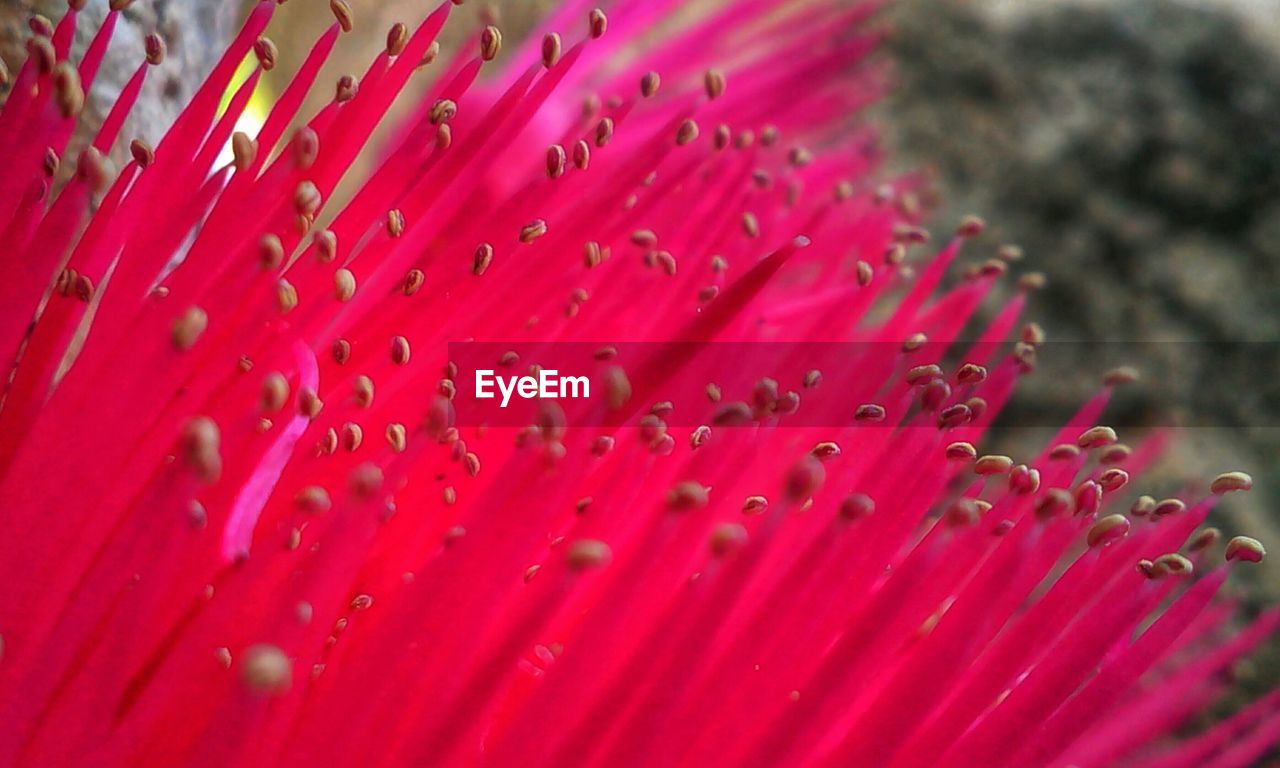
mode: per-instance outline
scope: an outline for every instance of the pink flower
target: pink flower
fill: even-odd
[[[1161,435],[1128,450],[1100,420],[1110,384],[1035,458],[978,456],[977,445],[1044,339],[1033,327],[1007,352],[1027,296],[1012,298],[971,346],[958,337],[1006,269],[989,261],[949,291],[938,287],[978,220],[927,256],[914,179],[887,177],[861,109],[883,89],[871,3],[739,0],[693,14],[673,0],[620,4],[610,16],[569,0],[524,44],[504,50],[497,29],[478,30],[452,61],[436,60],[435,38],[454,8],[446,1],[412,32],[398,25],[364,76],[340,80],[333,101],[291,134],[287,127],[352,15],[345,1],[255,138],[233,133],[262,67],[217,111],[238,64],[253,51],[270,68],[276,48],[262,38],[275,4],[261,1],[208,80],[155,150],[138,141],[118,175],[105,159],[148,71],[164,57],[158,38],[65,187],[53,181],[119,11],[114,9],[79,64],[67,62],[77,12],[36,33],[0,118],[0,358],[12,366],[0,416],[0,765],[969,766],[1245,766],[1280,736],[1280,699],[1271,694],[1199,736],[1171,737],[1227,688],[1222,675],[1280,622],[1274,610],[1241,629],[1220,589],[1230,569],[1201,525],[1218,496],[1138,500],[1126,514],[1123,488],[1160,453]],[[571,342],[599,348],[597,388],[623,426],[583,422],[544,402],[533,427],[486,426],[463,419],[449,343],[472,339],[545,350]],[[766,374],[748,356],[722,367],[698,413],[665,402],[669,382],[714,360],[707,343],[860,342],[821,371],[797,353]],[[403,90],[419,105],[349,203],[334,211],[333,190]],[[1225,547],[1229,562],[1261,559],[1260,543],[1239,537]],[[1213,491],[1247,490],[1248,476],[1229,472]],[[819,420],[795,421],[824,402],[837,404]],[[213,165],[229,141],[236,162]]]

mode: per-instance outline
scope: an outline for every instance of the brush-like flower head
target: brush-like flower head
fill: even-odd
[[[983,222],[969,218],[935,250],[921,225],[918,181],[884,175],[873,130],[857,117],[886,82],[875,60],[874,2],[744,0],[687,8],[675,0],[620,3],[608,13],[568,0],[519,46],[488,25],[446,59],[435,39],[455,7],[446,1],[414,28],[398,23],[365,73],[318,85],[317,72],[355,16],[345,1],[254,137],[234,128],[277,48],[265,35],[275,3],[260,2],[205,84],[156,147],[135,140],[119,173],[108,160],[149,68],[164,65],[157,37],[90,146],[69,157],[68,143],[122,7],[113,8],[80,62],[68,61],[79,2],[55,25],[38,22],[0,120],[0,361],[6,370],[0,430],[0,765],[969,766],[1244,765],[1280,735],[1276,694],[1187,742],[1163,741],[1224,690],[1223,674],[1280,622],[1275,612],[1238,631],[1231,602],[1215,598],[1230,569],[1201,525],[1218,495],[1117,500],[1161,448],[1159,436],[1129,450],[1099,421],[1111,383],[1036,457],[980,454],[977,447],[1045,338],[1030,325],[1009,350],[1026,297],[1017,293],[970,345],[958,338],[1007,269],[1003,259],[977,264],[955,288],[940,290],[944,274]],[[593,398],[539,402],[523,424],[482,423],[460,355],[491,343],[495,370],[537,374],[558,350],[586,348]],[[396,98],[407,91],[416,106],[348,202],[335,206],[335,192]],[[309,90],[334,88],[332,100],[302,123],[296,114]],[[1225,560],[1258,561],[1262,544],[1235,538]],[[1214,482],[1214,494],[1249,488],[1249,476],[1231,472]],[[254,71],[221,103],[246,57]]]

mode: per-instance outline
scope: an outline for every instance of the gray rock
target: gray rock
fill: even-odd
[[[141,137],[155,144],[219,58],[242,17],[241,3],[216,0],[149,0],[135,3],[125,9],[113,35],[111,46],[89,95],[78,141],[72,145],[72,154],[97,128],[144,57],[144,37],[155,31],[165,40],[168,51],[165,62],[148,74],[146,85],[121,134],[126,139]],[[31,35],[26,23],[33,14],[41,14],[56,23],[67,12],[65,0],[0,0],[0,55],[15,74],[25,57],[25,41]],[[109,0],[90,0],[79,15],[72,59],[77,61],[107,14]]]
[[[1026,250],[1025,268],[1047,272],[1050,284],[1029,310],[1054,339],[1084,342],[1048,347],[1011,414],[1032,419],[1044,409],[1086,398],[1119,349],[1148,375],[1119,397],[1110,417],[1131,425],[1189,425],[1170,460],[1145,482],[1172,492],[1188,479],[1237,468],[1254,474],[1256,491],[1224,502],[1219,522],[1228,530],[1280,541],[1275,510],[1280,504],[1280,167],[1280,56],[1248,35],[1239,18],[1219,9],[1191,7],[1168,0],[1130,0],[1085,6],[1046,2],[1009,17],[996,18],[969,4],[909,0],[895,10],[890,44],[899,85],[882,114],[905,167],[932,167],[944,207],[936,218],[940,225],[972,211],[984,215],[992,226],[970,252],[985,258],[997,242],[1017,242]],[[1273,563],[1254,570],[1266,591],[1280,594],[1280,569]]]

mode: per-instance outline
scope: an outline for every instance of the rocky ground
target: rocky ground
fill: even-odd
[[[1145,370],[1144,380],[1122,396],[1111,416],[1136,436],[1138,426],[1177,425],[1175,448],[1156,482],[1172,490],[1191,477],[1239,467],[1255,475],[1257,492],[1225,503],[1220,524],[1280,541],[1275,512],[1280,493],[1280,154],[1280,61],[1274,49],[1231,13],[1164,0],[1130,0],[1106,4],[1026,3],[1018,14],[993,14],[974,4],[908,0],[893,13],[891,44],[899,85],[882,116],[905,164],[931,169],[944,202],[937,220],[952,223],[965,212],[981,212],[992,223],[984,246],[1016,241],[1027,252],[1023,268],[1045,271],[1050,285],[1032,304],[1031,314],[1063,345],[1050,345],[1019,406],[1024,419],[1034,421],[1053,404],[1087,397],[1101,372],[1123,359]],[[1259,586],[1274,594],[1280,592],[1280,569],[1272,562]]]
[[[1100,372],[1123,360],[1144,369],[1145,379],[1122,394],[1111,414],[1129,440],[1145,431],[1137,426],[1174,426],[1172,449],[1142,490],[1174,492],[1190,480],[1234,468],[1247,469],[1257,481],[1254,493],[1228,498],[1213,521],[1229,532],[1252,532],[1280,553],[1280,200],[1280,67],[1276,16],[1236,16],[1217,3],[1186,4],[1165,0],[1133,0],[1105,3],[1026,2],[1009,14],[1009,3],[981,4],[908,0],[895,11],[890,45],[899,86],[881,115],[905,165],[931,169],[943,203],[937,220],[949,223],[974,210],[992,223],[984,243],[1017,242],[1027,253],[1021,268],[1045,271],[1050,285],[1032,304],[1031,315],[1066,344],[1050,344],[1016,404],[1012,419],[1051,424],[1043,415],[1089,396]],[[1280,558],[1250,570],[1245,599],[1260,604],[1280,597]],[[1266,689],[1280,677],[1280,648],[1273,646],[1241,671],[1242,689]],[[1013,451],[1032,444],[1026,431],[1009,429],[1002,436]]]
[[[231,0],[148,0],[135,3],[123,11],[106,58],[90,93],[85,112],[85,128],[70,147],[69,156],[78,153],[89,130],[95,131],[144,57],[144,35],[156,31],[167,44],[167,58],[162,68],[149,77],[145,89],[123,130],[124,137],[140,137],[155,143],[223,51],[241,16],[239,5]],[[0,54],[11,73],[16,73],[25,57],[24,45],[30,34],[27,24],[33,14],[40,14],[55,22],[66,13],[67,0],[0,0]],[[108,0],[90,0],[80,13],[75,46],[80,52],[87,46],[107,12]],[[123,148],[117,154],[117,161],[124,158]],[[0,102],[6,91],[0,87]]]

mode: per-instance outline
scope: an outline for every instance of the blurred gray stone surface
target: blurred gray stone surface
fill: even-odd
[[[1025,3],[1016,14],[990,14],[973,3],[906,0],[890,14],[891,48],[898,86],[882,114],[904,166],[932,168],[942,207],[933,220],[941,227],[968,212],[982,213],[992,226],[970,252],[986,258],[998,242],[1018,242],[1027,254],[1016,270],[1041,270],[1049,276],[1049,287],[1031,302],[1029,314],[1049,331],[1051,342],[1011,415],[1034,421],[1043,408],[1087,398],[1119,349],[1147,375],[1119,397],[1112,416],[1128,424],[1183,424],[1170,457],[1147,482],[1157,491],[1175,492],[1192,478],[1237,468],[1251,472],[1258,486],[1253,494],[1228,498],[1217,521],[1230,533],[1252,532],[1280,552],[1280,243],[1280,56],[1264,36],[1251,35],[1240,18],[1217,7],[1194,7],[1171,0],[1127,0],[1097,4]],[[1271,558],[1255,583],[1265,593],[1280,595],[1280,558]],[[1116,340],[1144,342],[1131,346],[1093,343]],[[1052,339],[1086,342],[1053,346]]]
[[[153,143],[157,141],[218,59],[242,17],[242,5],[234,0],[143,0],[125,9],[113,35],[111,46],[87,101],[86,117],[80,139],[97,128],[144,57],[144,37],[151,32],[160,33],[169,51],[163,64],[149,73],[143,93],[122,132],[123,139],[141,137]],[[66,13],[66,0],[0,0],[0,55],[15,75],[25,57],[25,40],[31,36],[26,22],[34,14],[41,14],[56,23]],[[73,60],[77,60],[107,14],[108,0],[89,0],[79,15]]]

